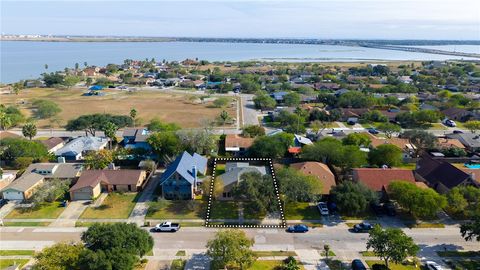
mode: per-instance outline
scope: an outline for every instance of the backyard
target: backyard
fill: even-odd
[[[84,114],[99,113],[105,113],[129,115],[130,109],[134,108],[138,111],[137,124],[147,124],[152,118],[157,117],[166,122],[176,123],[184,128],[199,127],[203,119],[213,120],[218,116],[223,109],[213,107],[211,102],[207,102],[198,104],[188,101],[189,94],[166,93],[159,90],[144,90],[133,92],[114,90],[102,90],[107,94],[104,96],[81,96],[86,90],[75,89],[61,90],[49,88],[32,88],[23,90],[17,95],[2,95],[2,104],[19,104],[21,111],[25,113],[27,117],[32,115],[33,109],[31,105],[32,100],[37,99],[53,100],[62,109],[61,116],[61,124],[63,125],[69,120]],[[227,106],[225,109],[231,117],[236,118],[236,110],[235,106]],[[37,122],[38,127],[48,127],[51,123],[46,119],[42,119]]]
[[[56,201],[51,203],[41,203],[38,207],[32,208],[16,208],[8,214],[5,218],[8,219],[55,219],[63,212],[65,208],[60,205],[60,202]]]
[[[134,207],[137,200],[139,194],[135,193],[110,193],[105,199],[101,205],[97,207],[89,207],[84,211],[80,217],[82,219],[119,219],[128,218]]]

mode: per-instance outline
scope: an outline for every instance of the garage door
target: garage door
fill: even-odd
[[[3,195],[4,199],[11,200],[23,200],[23,194],[22,192],[14,191],[6,191],[2,193],[4,194]]]
[[[75,192],[74,191],[72,200],[90,200],[92,196],[93,195],[89,192]]]

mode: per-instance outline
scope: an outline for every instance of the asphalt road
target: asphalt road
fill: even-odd
[[[329,244],[340,259],[349,260],[358,256],[358,252],[366,249],[365,247],[368,234],[357,234],[349,232],[344,226],[316,228],[305,234],[289,234],[280,229],[245,229],[247,235],[255,240],[254,250],[291,250],[322,249],[324,244]],[[4,227],[0,229],[1,249],[40,249],[55,242],[68,241],[79,241],[81,233],[85,228],[24,228]],[[478,250],[480,246],[478,242],[466,242],[460,235],[458,227],[449,227],[440,229],[403,229],[421,247],[420,258],[429,259],[436,257],[435,251],[449,249]],[[208,241],[213,238],[215,233],[219,229],[198,227],[182,228],[178,233],[151,233],[155,240],[154,249],[157,255],[163,251],[175,249],[198,250],[204,249]]]

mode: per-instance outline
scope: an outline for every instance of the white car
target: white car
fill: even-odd
[[[175,232],[179,230],[180,228],[180,224],[178,223],[166,222],[162,222],[164,223],[158,224],[153,228],[154,233],[155,232]]]
[[[319,210],[322,216],[329,215],[329,211],[326,203],[324,202],[319,202],[317,206],[317,207]]]
[[[425,264],[428,269],[431,270],[443,270],[443,269],[440,265],[435,262],[431,261],[427,261]]]

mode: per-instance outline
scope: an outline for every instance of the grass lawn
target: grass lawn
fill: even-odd
[[[421,268],[421,266],[419,264],[417,268],[413,265],[407,265],[399,264],[389,263],[389,269],[392,270],[420,270]],[[386,269],[384,262],[379,260],[366,260],[365,262],[368,264],[369,268],[373,270],[382,269]]]
[[[247,270],[265,270],[284,269],[282,268],[283,264],[283,261],[279,260],[258,260],[253,263],[253,265]],[[302,270],[305,268],[301,265],[300,264],[300,269]]]
[[[396,166],[396,168],[407,169],[414,170],[416,168],[416,164],[414,163],[403,163],[402,165]]]
[[[48,226],[52,223],[50,222],[4,222],[4,226],[9,227],[7,226],[14,227],[41,227]]]
[[[184,200],[172,201],[162,201],[159,206],[154,208],[150,207],[147,213],[147,218],[152,219],[205,219],[205,214],[206,202],[203,200]],[[181,226],[185,226],[185,224],[181,223]]]
[[[432,123],[430,127],[428,128],[431,130],[447,130],[448,128],[444,125],[441,123]]]
[[[116,222],[113,222],[86,222],[78,221],[75,223],[75,227],[89,227],[93,225],[94,224],[99,223],[104,224],[104,223],[108,224],[112,224]]]
[[[262,220],[265,218],[266,214],[266,212],[261,212],[251,203],[246,202],[245,204],[244,202],[244,218],[247,219],[258,220]],[[276,203],[278,202],[274,202],[272,203]]]
[[[330,250],[328,253],[328,256],[331,257],[336,256],[336,254],[334,252]],[[325,251],[321,251],[321,254],[320,255],[325,257],[326,256],[326,252]]]
[[[172,261],[170,269],[173,270],[182,270],[184,269],[186,264],[186,260],[180,259],[176,259]]]
[[[136,202],[137,196],[141,193],[122,193],[124,194],[116,193],[110,193],[99,207],[89,207],[84,211],[80,217],[82,219],[117,219],[128,218],[134,207]]]
[[[322,228],[323,226],[323,224],[321,223],[303,222],[296,222],[298,223],[288,222],[287,220],[287,225],[289,226],[299,224],[303,224],[309,227],[310,228]]]
[[[33,256],[35,252],[34,250],[0,250],[0,256]]]
[[[285,210],[285,218],[288,220],[320,220],[321,218],[319,211],[316,206],[312,205],[309,205],[309,203],[301,202],[292,202],[290,203],[286,203]]]
[[[20,268],[24,266],[29,260],[30,259],[0,259],[0,269],[3,269],[16,264],[16,265],[20,265]]]
[[[238,202],[232,201],[225,201],[213,200],[211,208],[210,219],[238,219]]]
[[[329,266],[330,270],[341,270],[350,269],[350,267],[345,267],[341,260],[334,260],[328,259],[330,260],[326,260],[326,264]]]
[[[184,250],[181,250],[177,251],[177,252],[175,256],[186,256],[186,251]]]
[[[361,213],[357,215],[353,216],[343,215],[342,213],[341,218],[341,219],[346,220],[376,220],[377,218],[374,214],[369,211],[366,213]]]
[[[292,251],[256,251],[254,252],[257,257],[263,257],[280,256],[295,256],[297,255],[296,252]]]
[[[376,257],[375,253],[372,251],[361,251],[360,254],[365,257]]]
[[[4,219],[55,219],[64,211],[65,207],[60,206],[60,202],[55,201],[51,203],[44,203],[40,204],[37,208],[33,209],[17,208],[13,209]]]
[[[480,251],[437,251],[438,256],[443,257],[480,257]]]
[[[410,228],[445,228],[445,225],[442,223],[412,223],[407,223],[406,225]]]
[[[216,166],[215,171],[215,175],[218,176],[224,173],[225,173],[225,164],[221,164],[217,163]]]
[[[455,269],[476,270],[478,270],[480,267],[480,261],[478,260],[458,260],[460,261],[455,261],[456,266]]]

